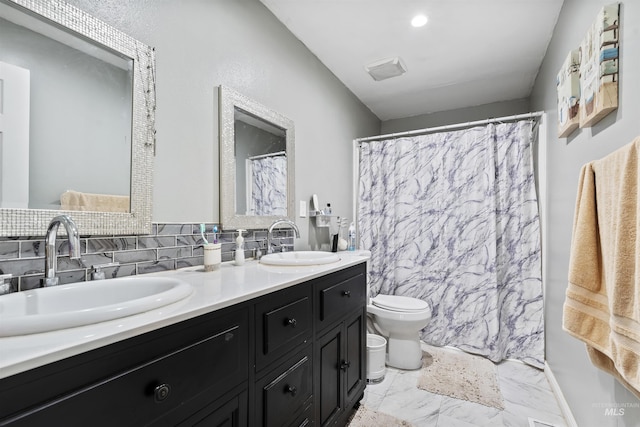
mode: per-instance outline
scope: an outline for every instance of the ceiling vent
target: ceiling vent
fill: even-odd
[[[407,72],[407,69],[400,57],[394,57],[396,58],[391,58],[380,60],[365,66],[365,69],[375,81],[379,81],[394,77],[399,76]]]

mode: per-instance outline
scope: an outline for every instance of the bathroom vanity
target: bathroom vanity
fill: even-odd
[[[162,273],[192,283],[195,292],[184,301],[158,310],[117,320],[61,331],[0,339],[0,425],[24,426],[55,425],[131,426],[158,425],[298,426],[311,425],[344,425],[363,394],[366,381],[366,266],[364,257],[347,256],[333,265],[302,268],[270,267],[249,261],[243,268],[224,264],[219,272],[207,273],[191,269]]]

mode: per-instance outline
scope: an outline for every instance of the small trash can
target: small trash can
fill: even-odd
[[[384,337],[374,334],[367,334],[367,384],[375,384],[384,380],[386,370],[385,366],[386,352],[386,346],[387,342]]]

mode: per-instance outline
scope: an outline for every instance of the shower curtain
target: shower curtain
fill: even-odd
[[[372,250],[369,277],[372,297],[379,293],[414,297],[427,301],[433,310],[431,322],[422,332],[422,340],[438,346],[450,345],[472,353],[483,355],[495,362],[508,358],[518,359],[540,368],[544,367],[544,344],[540,230],[532,159],[533,125],[529,120],[512,123],[493,124],[457,131],[361,143],[358,218],[361,248]]]
[[[248,164],[249,177],[248,181],[249,185],[249,215],[265,215],[278,216],[287,215],[287,163],[286,154],[274,156],[262,157],[247,160]]]

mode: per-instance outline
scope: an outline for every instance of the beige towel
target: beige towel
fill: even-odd
[[[591,164],[587,164],[582,167],[578,188],[578,195],[576,203],[574,218],[572,249],[570,256],[570,262],[569,281],[592,291],[597,292],[600,288],[601,269],[599,251],[600,243],[599,238],[596,205],[595,178]]]
[[[107,212],[129,212],[130,208],[130,200],[129,196],[84,193],[70,190],[62,194],[60,198],[62,210],[84,211]]]
[[[615,376],[640,398],[640,270],[640,243],[636,231],[640,224],[638,182],[640,178],[638,156],[640,137],[604,158],[583,166],[580,177],[574,221],[569,270],[569,280],[563,314],[563,326],[566,331],[587,344],[587,350],[593,364]]]

